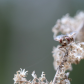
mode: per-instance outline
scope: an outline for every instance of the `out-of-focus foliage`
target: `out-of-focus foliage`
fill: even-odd
[[[67,13],[71,14],[72,17],[78,10],[84,10],[84,1],[80,0],[72,0],[69,1],[65,0],[50,0],[52,1],[46,0],[5,0],[1,0],[0,3],[0,84],[13,84],[13,81],[14,73],[21,68],[24,68],[29,71],[28,79],[32,79],[31,76],[32,71],[36,71],[37,76],[40,76],[40,74],[43,70],[46,74],[46,78],[50,81],[52,80],[55,74],[55,72],[53,66],[53,61],[52,54],[51,52],[54,45],[56,46],[58,42],[54,42],[53,39],[53,34],[51,31],[51,30],[57,19],[61,18],[61,17]],[[82,84],[84,83],[83,79],[84,69],[83,67],[84,63],[83,61],[77,66],[73,66],[74,68],[70,75],[70,78],[72,78],[72,84]]]

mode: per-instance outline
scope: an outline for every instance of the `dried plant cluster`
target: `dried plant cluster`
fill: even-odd
[[[73,18],[68,15],[70,14],[67,14],[61,18],[62,19],[57,20],[56,24],[53,28],[52,30],[54,34],[54,40],[59,41],[60,45],[61,43],[61,48],[59,44],[58,46],[53,48],[53,56],[54,60],[53,65],[54,63],[54,68],[56,71],[55,78],[54,76],[53,84],[70,84],[70,80],[72,80],[67,76],[69,76],[69,72],[66,73],[67,70],[72,70],[72,68],[71,64],[78,64],[82,58],[83,60],[84,58],[84,42],[81,41],[84,41],[84,36],[83,38],[84,32],[83,34],[84,30],[84,12],[80,11],[82,12],[77,13],[76,16],[73,17]],[[66,35],[60,35],[58,36],[56,35],[60,33],[64,34]]]
[[[58,33],[66,34],[69,33],[76,31],[77,32],[76,36],[76,40],[80,41],[84,41],[84,37],[83,39],[84,33],[81,31],[84,31],[84,25],[83,27],[84,23],[84,12],[82,11],[80,12],[78,12],[74,17],[70,17],[69,14],[67,14],[60,19],[58,19],[55,25],[52,30],[54,34],[54,37],[56,37]],[[81,37],[81,38],[80,39],[80,37]]]
[[[57,20],[56,24],[53,28],[52,30],[54,34],[54,36],[53,36],[55,41],[57,41],[62,45],[58,45],[58,46],[53,48],[53,52],[52,50],[54,60],[53,65],[54,63],[54,68],[56,71],[56,73],[53,80],[54,81],[48,82],[45,76],[44,72],[42,72],[41,77],[37,78],[37,75],[36,75],[34,70],[32,73],[33,80],[27,80],[26,77],[28,71],[25,71],[25,69],[22,70],[22,69],[18,71],[17,72],[14,76],[13,81],[14,79],[14,84],[70,84],[70,80],[71,80],[69,77],[69,72],[65,72],[68,70],[70,70],[71,72],[72,68],[72,64],[75,63],[73,64],[78,64],[82,58],[83,60],[84,58],[84,42],[81,41],[84,41],[84,36],[83,38],[84,32],[83,34],[84,30],[84,12],[80,11],[82,12],[77,13],[76,16],[73,17],[73,18],[68,15],[70,14],[67,14],[63,17],[61,19]],[[61,35],[57,36],[57,34],[58,34],[61,33],[65,35]]]
[[[74,64],[72,63],[77,64],[79,63],[81,59],[84,59],[84,50],[83,46],[84,48],[84,43],[83,42],[77,43],[76,44],[73,40],[71,43],[67,44],[67,46],[63,46],[61,49],[60,46],[54,47],[53,51],[54,63],[54,67],[56,71],[56,74],[53,81],[54,83],[55,84],[55,83],[58,84],[70,84],[70,78],[68,78],[69,74],[69,72],[65,73],[65,71],[70,70],[72,70],[72,68],[71,64]]]
[[[31,82],[31,80],[27,81],[26,76],[28,73],[27,72],[29,71],[25,71],[25,69],[22,70],[21,68],[18,72],[17,70],[17,72],[14,76],[13,81],[14,79],[14,84],[48,84],[48,82],[45,76],[44,72],[42,72],[41,77],[37,78],[37,74],[36,76],[35,71],[33,71],[31,75],[32,75],[33,79]],[[44,83],[44,81],[45,81],[45,82]]]

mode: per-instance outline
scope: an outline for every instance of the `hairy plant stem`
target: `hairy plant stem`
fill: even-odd
[[[54,77],[53,82],[52,84],[56,84],[56,83],[58,79],[58,73],[59,75],[61,71],[64,71],[63,67],[65,62],[67,62],[68,52],[67,48],[66,50],[64,58],[63,56],[63,61],[62,61],[57,69],[56,73]],[[60,84],[61,84],[61,83],[60,82]]]

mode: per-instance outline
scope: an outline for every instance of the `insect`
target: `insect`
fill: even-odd
[[[63,48],[63,46],[67,46],[67,44],[68,44],[73,41],[74,41],[74,37],[76,33],[77,32],[72,32],[72,33],[64,35],[60,35],[54,38],[54,40],[59,42],[62,46]]]

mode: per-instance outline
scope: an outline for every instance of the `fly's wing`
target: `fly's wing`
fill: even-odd
[[[62,38],[66,35],[59,35],[55,37],[54,40],[56,41],[60,41],[62,39],[64,39]]]
[[[76,34],[76,32],[72,32],[66,35],[71,38],[75,36]]]

